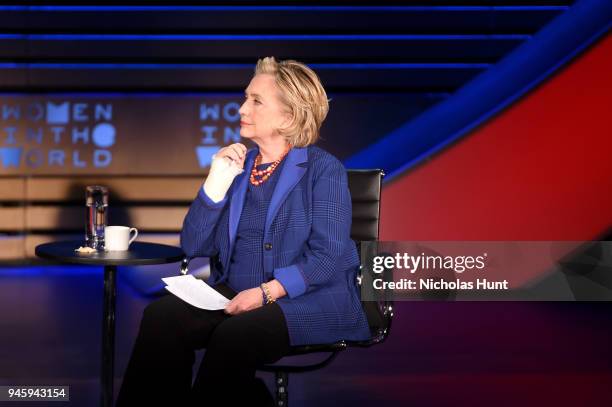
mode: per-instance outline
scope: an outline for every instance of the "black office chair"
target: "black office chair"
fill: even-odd
[[[369,347],[383,342],[389,334],[393,313],[393,302],[385,300],[380,301],[362,301],[362,305],[368,321],[372,335],[371,339],[364,341],[353,341],[343,340],[329,344],[317,344],[292,347],[288,356],[294,356],[315,353],[330,353],[325,359],[317,363],[305,365],[288,365],[274,364],[259,366],[258,370],[275,373],[276,391],[276,406],[286,407],[288,403],[288,373],[300,373],[312,371],[325,367],[333,361],[340,352],[350,347]],[[351,238],[356,242],[359,253],[362,241],[377,241],[379,236],[381,185],[384,174],[382,170],[375,169],[373,170],[348,170],[348,179],[352,200],[352,219]],[[181,273],[186,274],[188,270],[189,259],[185,258],[181,265]],[[357,284],[361,286],[362,279],[361,272],[357,277]],[[211,266],[215,262],[211,258]]]

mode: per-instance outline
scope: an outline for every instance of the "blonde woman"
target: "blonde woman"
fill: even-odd
[[[342,339],[367,340],[370,334],[355,282],[359,261],[355,244],[350,238],[351,204],[345,168],[335,157],[314,145],[328,110],[327,95],[317,75],[304,64],[292,60],[280,61],[268,56],[258,61],[254,76],[245,91],[245,99],[240,111],[240,135],[257,146],[249,151],[241,142],[220,149],[214,157],[210,172],[185,218],[181,238],[182,248],[188,257],[211,257],[211,276],[207,283],[232,300],[223,311],[209,311],[198,309],[170,295],[153,302],[145,309],[138,336],[119,396],[118,405],[127,405],[153,397],[151,401],[198,405],[232,405],[253,391],[255,370],[258,364],[275,362],[286,354],[290,346],[329,343]],[[193,350],[206,348],[206,352],[192,387]]]

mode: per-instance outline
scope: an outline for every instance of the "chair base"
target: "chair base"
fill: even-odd
[[[288,379],[289,375],[288,372],[282,371],[276,371],[275,374],[276,391],[275,398],[275,405],[278,407],[288,407]]]

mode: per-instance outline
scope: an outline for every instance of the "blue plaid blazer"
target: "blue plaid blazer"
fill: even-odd
[[[277,278],[289,294],[277,301],[285,316],[291,345],[318,344],[331,343],[342,339],[353,340],[365,340],[371,337],[366,318],[361,305],[356,279],[359,261],[355,243],[350,238],[352,208],[345,167],[334,156],[315,146],[291,149],[286,158],[269,206],[264,229],[263,266],[265,281]],[[215,203],[200,189],[184,220],[180,244],[188,257],[218,257],[217,263],[212,265],[209,285],[225,282],[248,184],[248,178],[259,149],[255,148],[247,152],[244,172],[237,176],[223,201]]]

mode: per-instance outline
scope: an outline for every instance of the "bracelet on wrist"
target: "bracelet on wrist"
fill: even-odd
[[[266,283],[262,283],[260,286],[264,294],[265,300],[265,304],[269,304],[275,302],[275,299],[272,298],[269,288]]]

